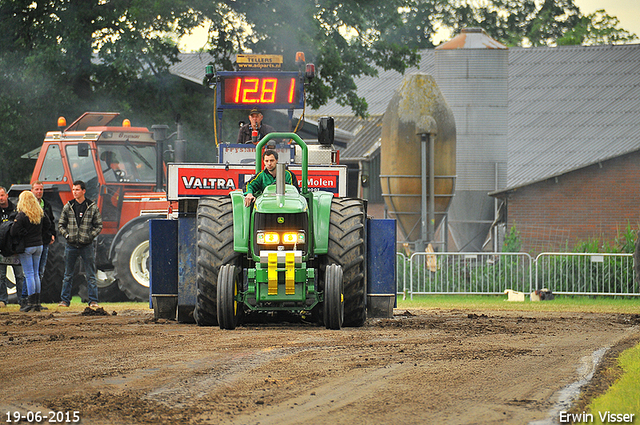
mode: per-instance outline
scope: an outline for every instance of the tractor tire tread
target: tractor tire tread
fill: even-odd
[[[330,219],[328,252],[325,264],[337,264],[342,267],[344,283],[344,321],[343,326],[354,327],[362,326],[366,320],[365,240],[365,213],[363,200],[350,198],[337,198],[332,201]]]
[[[220,267],[225,264],[240,265],[240,255],[233,250],[233,215],[231,198],[227,196],[205,197],[199,200],[197,212],[197,290],[196,303],[194,311],[194,319],[199,326],[218,326],[217,313],[217,284]]]

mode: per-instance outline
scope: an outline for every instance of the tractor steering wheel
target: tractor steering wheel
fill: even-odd
[[[128,179],[125,172],[123,170],[119,169],[114,169],[113,171],[118,181],[121,182],[128,181]]]

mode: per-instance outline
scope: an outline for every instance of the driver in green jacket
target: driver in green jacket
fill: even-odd
[[[268,186],[275,183],[276,166],[278,162],[278,153],[273,150],[266,150],[263,157],[264,169],[251,179],[246,186],[244,202],[245,206],[248,207],[254,202],[256,196],[260,194]],[[291,184],[299,190],[299,187],[297,179],[289,170],[285,170],[285,183]]]

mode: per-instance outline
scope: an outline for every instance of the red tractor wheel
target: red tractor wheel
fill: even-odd
[[[115,276],[118,281],[118,285],[121,291],[125,293],[130,300],[139,301],[148,301],[150,296],[149,291],[149,224],[147,220],[136,224],[124,233],[116,245],[113,264],[115,269]]]

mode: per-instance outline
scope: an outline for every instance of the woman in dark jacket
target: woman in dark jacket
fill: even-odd
[[[33,193],[29,191],[24,191],[20,194],[17,206],[17,214],[14,224],[11,229],[11,236],[14,238],[21,238],[24,242],[25,251],[18,254],[23,270],[28,292],[27,303],[19,310],[24,312],[33,311],[40,311],[40,300],[41,284],[38,271],[40,259],[42,252],[43,236],[51,225],[50,221],[44,213]]]

